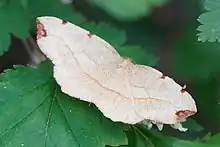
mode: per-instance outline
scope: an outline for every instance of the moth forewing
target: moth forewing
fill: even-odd
[[[172,79],[164,75],[159,71],[151,67],[143,65],[139,65],[126,58],[121,57],[111,45],[96,35],[80,27],[58,18],[50,16],[45,16],[37,18],[37,26],[38,30],[37,35],[37,42],[41,50],[54,64],[54,76],[62,91],[71,96],[87,102],[94,103],[104,115],[112,120],[130,124],[135,124],[137,123],[148,122],[149,127],[151,123],[156,124],[161,131],[162,127],[162,124],[169,124],[174,128],[184,131],[184,130],[180,123],[190,116],[197,112],[196,104],[190,94],[186,91],[185,87],[182,87]]]

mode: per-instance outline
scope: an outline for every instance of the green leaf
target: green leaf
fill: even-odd
[[[0,56],[4,54],[4,52],[6,52],[10,44],[10,35],[7,33],[1,33],[1,29],[0,31]]]
[[[145,146],[150,147],[155,147],[155,146],[148,137],[139,130],[140,129],[134,128],[133,130],[134,130],[135,139],[134,137],[135,142],[135,145],[134,145],[130,147],[135,147],[133,146],[138,147],[147,147]]]
[[[24,9],[20,3],[20,0],[16,1],[7,1],[5,5],[1,7],[0,12],[0,22],[1,30],[3,30],[8,33],[11,33],[17,37],[24,39],[29,33],[29,28],[30,30],[29,23],[29,15],[25,9]]]
[[[2,1],[4,2],[1,7],[0,10],[0,27],[1,25],[0,32],[0,55],[2,55],[8,48],[10,44],[10,34],[12,34],[16,36],[17,37],[24,39],[29,33],[29,28],[30,30],[29,23],[29,15],[26,11],[21,5],[19,0],[15,0],[17,1]]]
[[[174,68],[176,73],[180,76],[186,77],[195,81],[198,80],[206,80],[211,77],[216,73],[220,72],[220,67],[218,63],[220,62],[220,44],[216,43],[204,42],[198,42],[195,35],[195,25],[190,24],[191,27],[186,30],[182,36],[178,41],[175,47],[174,54]]]
[[[89,23],[83,24],[83,27],[87,29],[93,33],[94,34],[102,38],[107,41],[112,45],[117,48],[118,47],[125,43],[126,39],[126,36],[125,31],[119,30],[112,25],[107,23],[102,22],[97,24],[93,22]]]
[[[9,0],[1,0],[0,3],[0,7],[4,6],[7,2]]]
[[[128,139],[128,145],[119,146],[122,147],[155,147],[153,143],[151,141],[147,136],[137,129],[135,127],[131,126],[131,129],[127,132],[126,132]]]
[[[205,142],[209,144],[219,144],[220,146],[220,134],[215,134],[217,135],[214,135],[207,139]]]
[[[200,125],[193,119],[191,118],[187,118],[186,122],[184,122],[182,123],[184,127],[189,129],[189,131],[198,131],[196,132],[201,131],[205,129]]]
[[[63,147],[103,147],[106,145],[116,146],[127,143],[127,139],[124,132],[127,128],[127,126],[119,123],[114,123],[102,115],[93,105],[91,106],[87,103],[70,97],[62,93],[52,77],[52,70],[50,64],[46,64],[44,63],[36,69],[20,66],[15,68],[15,70],[8,70],[4,73],[0,75],[0,125],[1,123],[0,132],[0,147],[14,147],[23,146],[40,147],[45,146],[52,147],[56,146]]]
[[[121,56],[132,58],[136,63],[140,64],[151,65],[155,65],[157,61],[157,58],[147,50],[144,50],[142,47],[133,45],[124,45],[126,42],[126,35],[124,31],[116,28],[110,24],[106,23],[99,23],[97,24],[93,22],[89,23],[86,23],[81,26],[84,28],[85,28],[90,31],[94,34],[102,38],[108,42],[113,46],[114,46]]]
[[[192,87],[195,87],[191,90],[194,91],[194,97],[198,99],[196,101],[199,108],[199,112],[201,112],[197,114],[202,116],[199,117],[202,117],[210,121],[204,121],[206,127],[210,129],[209,130],[215,131],[220,129],[220,116],[219,111],[220,113],[220,107],[219,103],[220,99],[219,94],[219,79],[217,78],[213,78],[206,81],[199,81],[192,84]]]
[[[206,41],[213,42],[217,41],[220,42],[220,18],[219,20],[220,12],[220,0],[206,0],[205,3],[205,8],[210,12],[206,12],[200,15],[198,19],[198,21],[203,25],[201,25],[196,29],[201,32],[198,35],[198,40],[201,41],[205,42]]]
[[[169,0],[135,0],[137,1],[131,0],[119,0],[121,1],[115,0],[108,0],[110,1],[102,0],[91,0],[87,2],[91,3],[89,4],[95,5],[102,8],[103,9],[111,15],[120,20],[134,20],[139,19],[139,18],[149,14],[152,11],[150,10],[156,6],[160,6]]]
[[[10,44],[10,39],[9,35],[12,34],[21,39],[25,39],[29,34],[31,21],[33,23],[35,28],[35,20],[37,16],[48,15],[56,16],[72,22],[76,24],[84,23],[83,22],[87,19],[80,14],[74,11],[72,5],[65,5],[60,2],[60,0],[37,0],[39,1],[32,0],[26,1],[28,0],[5,0],[0,3],[0,27],[1,25],[0,32],[0,55],[2,55],[8,48]]]
[[[220,144],[219,143],[215,143],[211,144],[195,141],[184,140],[173,137],[165,136],[163,135],[159,132],[152,130],[150,130],[150,131],[143,127],[140,127],[134,126],[134,129],[141,133],[142,134],[148,139],[150,139],[151,143],[156,147],[219,147]],[[137,145],[136,147],[138,147]]]
[[[123,56],[125,57],[129,57],[133,60],[138,64],[143,64],[152,66],[156,64],[157,60],[157,58],[152,54],[148,51],[144,50],[142,47],[138,46],[134,46],[130,45],[131,46],[125,46],[119,47],[117,51]]]
[[[208,11],[212,11],[217,10],[220,8],[220,1],[218,0],[205,0],[205,7]]]
[[[74,9],[72,5],[70,4],[64,4],[59,0],[29,0],[28,6],[29,8],[29,10],[33,18],[35,18],[39,16],[55,16],[66,20],[71,22],[75,24],[80,24],[84,22],[85,22],[86,18],[80,14],[74,11]]]

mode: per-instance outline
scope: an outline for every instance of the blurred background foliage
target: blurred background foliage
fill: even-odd
[[[218,134],[213,138],[207,137],[207,133],[215,134],[220,132],[220,45],[218,42],[220,39],[220,0],[195,0],[191,1],[181,0],[0,0],[0,70],[6,69],[18,64],[29,64],[36,65],[44,58],[39,51],[34,40],[35,36],[35,17],[43,15],[50,15],[60,17],[86,28],[110,42],[119,52],[123,56],[131,57],[136,63],[150,65],[155,67],[167,75],[171,76],[182,85],[186,84],[188,91],[192,94],[196,101],[198,106],[198,113],[186,124],[191,130],[186,133],[181,133],[173,129],[165,128],[164,133],[170,135],[181,138],[192,140],[204,137],[204,142],[216,143],[220,143],[220,137]],[[152,136],[151,141],[146,145],[146,137],[143,144],[142,133],[148,134],[141,126],[138,133],[134,128],[135,133],[128,134],[128,137],[135,138],[136,142],[131,142],[132,146],[158,146],[166,146],[178,144],[177,147],[192,146],[203,146],[198,143],[192,145],[191,142],[169,138],[169,139],[150,134],[147,136]]]

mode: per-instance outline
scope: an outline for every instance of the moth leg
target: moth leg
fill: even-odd
[[[93,102],[89,102],[89,105],[87,106],[91,107],[92,103]]]

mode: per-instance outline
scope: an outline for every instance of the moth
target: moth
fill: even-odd
[[[95,104],[104,116],[115,122],[121,122],[131,124],[142,123],[152,127],[152,123],[157,125],[158,129],[162,131],[163,124],[167,124],[181,131],[185,131],[188,129],[182,127],[181,123],[189,117],[197,112],[197,108],[195,102],[189,93],[172,79],[167,76],[165,76],[159,71],[151,67],[144,65],[139,65],[132,62],[127,58],[121,57],[117,51],[108,43],[101,38],[82,28],[56,17],[49,16],[37,17],[37,42],[41,51],[52,61],[53,65],[54,77],[60,86],[62,91],[72,97]]]

